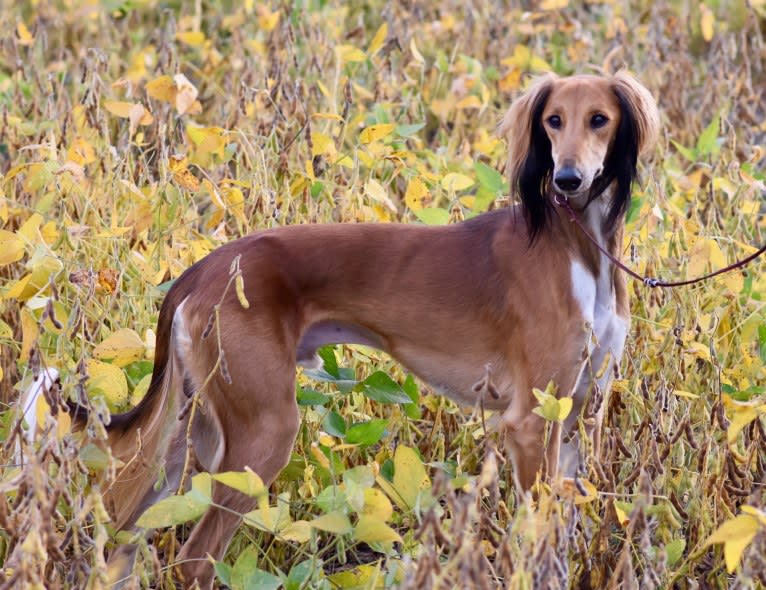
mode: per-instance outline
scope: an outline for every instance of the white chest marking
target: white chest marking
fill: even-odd
[[[628,321],[616,313],[616,298],[610,278],[610,266],[606,260],[602,260],[600,276],[596,278],[580,261],[573,261],[571,267],[572,292],[592,336],[588,340],[587,358],[584,363],[572,394],[574,406],[564,426],[564,433],[571,432],[575,427],[583,405],[595,386],[602,394],[606,394],[612,380],[614,367],[619,366],[628,329]],[[572,477],[576,472],[579,461],[579,447],[578,436],[562,444],[559,466],[564,475]],[[604,402],[602,401],[598,413],[603,412]]]

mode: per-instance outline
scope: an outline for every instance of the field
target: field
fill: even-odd
[[[628,215],[624,258],[637,271],[674,280],[698,275],[744,257],[766,241],[766,2],[762,0],[637,0],[508,2],[299,0],[293,3],[40,0],[5,4],[0,15],[0,538],[0,588],[108,588],[115,581],[105,559],[110,550],[131,538],[112,529],[100,495],[116,465],[101,447],[103,417],[136,404],[148,387],[159,306],[173,279],[217,246],[261,228],[313,222],[452,223],[509,203],[504,141],[494,133],[501,116],[537,73],[595,73],[627,67],[654,93],[662,113],[662,137],[652,160],[643,165]],[[219,583],[234,588],[682,588],[766,588],[766,266],[761,258],[746,268],[692,287],[659,291],[631,282],[632,325],[623,364],[608,401],[601,453],[568,497],[541,486],[536,500],[516,496],[497,434],[485,431],[493,417],[477,408],[461,408],[438,396],[383,354],[361,346],[324,349],[324,373],[299,372],[297,397],[304,418],[290,463],[240,529],[225,561],[216,565]],[[143,521],[156,532],[141,538],[134,587],[172,588],[171,564],[191,521],[209,507],[211,478],[202,473],[183,503],[165,504]],[[32,442],[25,435],[17,400],[36,375],[53,367],[61,381],[36,409],[40,429]],[[62,400],[87,398],[94,411],[88,430],[74,435]],[[251,480],[243,473],[228,482],[241,486]]]

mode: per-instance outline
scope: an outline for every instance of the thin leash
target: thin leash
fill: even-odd
[[[752,254],[745,258],[718,270],[702,276],[690,279],[678,281],[665,281],[655,278],[640,275],[628,267],[608,251],[595,239],[582,222],[566,196],[556,193],[554,197],[555,204],[562,208],[569,214],[570,218],[593,244],[619,268],[633,278],[652,288],[670,288],[694,284],[734,270],[742,268],[766,252],[766,244]]]

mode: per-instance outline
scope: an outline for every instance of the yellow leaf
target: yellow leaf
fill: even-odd
[[[361,50],[351,45],[344,44],[336,46],[335,49],[336,56],[341,65],[347,63],[362,62],[367,59],[367,55]]]
[[[684,351],[685,353],[693,356],[702,360],[711,361],[710,352],[709,346],[699,342],[694,341],[689,343]]]
[[[123,367],[142,358],[145,350],[144,344],[141,338],[134,330],[127,328],[122,328],[113,333],[97,345],[92,353],[97,359],[110,361],[115,365],[119,367]]]
[[[225,136],[226,132],[223,128],[217,127],[199,127],[192,125],[188,125],[186,129],[189,138],[196,147],[198,151],[204,154],[214,153],[223,159],[226,142]]]
[[[71,416],[66,412],[59,412],[56,419],[57,422],[56,427],[56,436],[59,441],[62,441],[64,437],[72,432],[72,423]]]
[[[624,509],[620,507],[617,503],[614,503],[614,508],[619,524],[624,528],[629,524],[630,520],[628,515]]]
[[[386,39],[388,30],[388,26],[385,21],[379,28],[372,39],[368,48],[368,54],[372,56],[379,51]]]
[[[212,475],[213,479],[250,497],[257,498],[264,496],[268,497],[268,490],[260,476],[251,469],[246,467],[244,472],[224,472]]]
[[[335,121],[339,122],[343,120],[341,116],[333,113],[313,113],[312,116],[313,119],[322,119]],[[326,91],[326,87],[323,93],[323,95]],[[326,94],[329,95],[329,92]],[[321,91],[321,86],[320,89]],[[318,82],[319,85],[319,81]]]
[[[122,118],[129,118],[130,114],[130,110],[135,106],[135,103],[128,102],[122,101],[104,101],[104,107],[107,111],[116,116]]]
[[[259,4],[257,8],[258,16],[257,18],[258,26],[265,31],[268,32],[272,31],[277,25],[280,19],[280,11],[274,11],[272,12],[268,6],[264,4]]]
[[[103,395],[110,409],[117,408],[124,405],[128,399],[128,387],[126,377],[123,371],[118,366],[92,359],[87,362],[87,369],[88,377],[87,387],[89,395]]]
[[[311,526],[309,522],[305,520],[298,520],[291,523],[279,532],[279,536],[286,541],[292,541],[300,543],[305,543],[309,541],[311,537]]]
[[[466,175],[452,172],[445,175],[441,180],[442,187],[449,191],[457,191],[464,190],[474,185],[474,180]]]
[[[568,0],[542,0],[539,5],[539,8],[544,11],[560,10],[568,6]]]
[[[712,40],[714,33],[714,16],[709,7],[704,4],[700,4],[700,10],[701,14],[700,23],[700,27],[702,35],[705,41],[709,42]]]
[[[149,96],[155,99],[173,104],[175,101],[177,89],[175,83],[171,77],[167,75],[164,75],[150,81],[146,85],[146,91]]]
[[[19,356],[19,362],[28,362],[31,349],[36,342],[39,335],[39,325],[36,318],[28,308],[24,307],[21,311],[22,344]]]
[[[360,515],[374,516],[384,522],[389,520],[393,514],[393,508],[391,503],[387,496],[380,490],[373,488],[366,488],[364,491],[364,503]]]
[[[314,519],[309,523],[311,527],[327,532],[338,534],[346,534],[352,531],[352,526],[347,515],[340,511],[334,511]]]
[[[478,97],[474,95],[469,95],[462,99],[455,105],[457,109],[463,109],[463,110],[471,108],[481,108],[482,105]]]
[[[194,85],[182,74],[177,74],[173,77],[176,87],[175,106],[179,114],[183,115],[187,113],[193,114],[196,110],[198,91]]]
[[[334,153],[335,147],[331,138],[320,132],[311,132],[312,150],[312,156],[319,156]]]
[[[766,512],[755,507],[747,505],[743,505],[741,508],[742,512],[750,515],[756,517],[763,526],[766,526]]]
[[[389,482],[381,476],[377,476],[376,480],[380,486],[386,493],[402,510],[409,511],[413,509],[421,499],[421,492],[430,488],[431,483],[424,465],[415,450],[404,445],[398,445],[394,457],[394,474],[393,483]]]
[[[688,399],[699,399],[700,395],[692,393],[687,391],[675,389],[673,392],[676,396],[682,397]]]
[[[0,266],[4,266],[18,261],[23,258],[25,249],[23,240],[14,233],[6,230],[0,230]]]
[[[364,144],[368,144],[381,139],[392,133],[395,127],[394,124],[383,123],[369,126],[362,130],[360,134],[360,141]]]
[[[412,211],[417,211],[423,208],[426,200],[430,195],[428,190],[424,182],[418,177],[414,177],[408,184],[405,194],[405,203]]]
[[[381,572],[380,561],[375,566],[367,565],[358,565],[351,569],[347,569],[327,576],[332,588],[351,590],[369,590],[380,587],[375,585],[375,581],[380,581],[381,577]]]
[[[76,137],[70,146],[67,151],[67,159],[76,163],[82,166],[89,164],[96,161],[96,154],[94,148],[88,141],[81,137]]]
[[[244,195],[239,188],[230,186],[222,188],[222,196],[230,212],[243,223],[247,222],[244,209]]]
[[[389,197],[385,188],[377,181],[371,178],[365,185],[365,193],[374,200],[384,205],[393,212],[396,213],[396,207]]]
[[[730,574],[735,571],[741,558],[742,554],[763,525],[758,517],[745,513],[737,516],[723,523],[707,540],[704,546],[724,543],[724,554],[727,570]]]
[[[563,397],[558,400],[558,412],[557,417],[558,421],[564,421],[568,416],[573,406],[573,401],[571,397]]]
[[[180,32],[176,33],[176,39],[187,45],[194,47],[199,47],[203,45],[206,39],[204,32],[198,31],[189,31],[187,32]]]
[[[17,43],[23,46],[28,46],[32,44],[34,40],[34,38],[25,24],[25,23],[20,21],[17,25],[16,29]]]
[[[366,543],[383,542],[402,542],[400,535],[390,527],[382,520],[374,516],[368,515],[360,515],[358,522],[354,530],[354,536],[355,540]]]
[[[413,57],[416,62],[421,65],[425,65],[425,59],[420,52],[415,42],[415,37],[413,36],[410,41],[409,47]]]
[[[727,432],[727,440],[730,444],[734,443],[739,433],[749,424],[761,415],[766,413],[766,404],[757,404],[737,401],[724,393],[723,400],[730,422]]]
[[[552,71],[552,67],[543,59],[533,55],[529,47],[523,44],[519,44],[514,47],[514,51],[512,56],[501,60],[502,64],[516,67],[525,70],[529,70],[533,72],[543,72]]]
[[[39,213],[33,213],[22,225],[17,231],[18,235],[25,239],[26,241],[34,243],[39,242],[39,229],[42,224],[43,218]]]
[[[575,504],[584,504],[594,501],[598,496],[598,490],[589,480],[580,478],[576,481],[572,478],[565,478],[561,481],[563,485],[562,494],[566,497],[574,499]]]

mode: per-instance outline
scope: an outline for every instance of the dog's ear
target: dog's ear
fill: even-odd
[[[622,115],[631,119],[634,126],[637,156],[643,156],[649,154],[654,147],[658,138],[660,126],[660,118],[656,102],[649,91],[632,76],[625,71],[620,71],[613,76],[613,90],[620,101],[623,111]]]
[[[520,198],[531,241],[546,224],[550,205],[544,197],[553,167],[550,141],[542,125],[542,113],[557,77],[552,73],[537,79],[527,92],[512,104],[498,128],[498,134],[506,139],[509,155],[506,171],[510,179],[511,191]]]
[[[607,215],[607,227],[612,227],[616,222],[628,209],[631,195],[631,186],[636,176],[638,156],[649,154],[653,149],[659,135],[659,115],[657,105],[649,91],[628,73],[621,71],[614,75],[612,82],[612,89],[617,98],[621,112],[621,119],[610,155],[606,163],[604,172],[595,188],[596,192],[600,192],[614,181],[616,185],[609,211]]]

